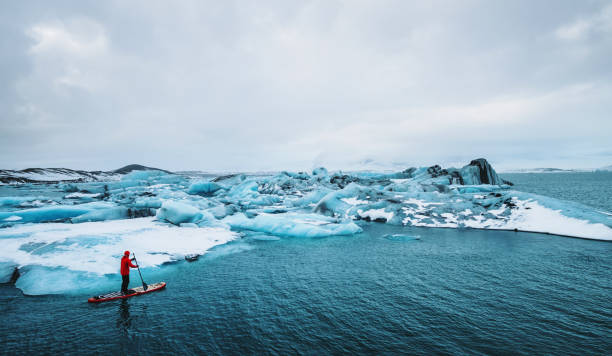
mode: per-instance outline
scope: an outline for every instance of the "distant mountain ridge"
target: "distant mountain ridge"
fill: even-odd
[[[500,173],[567,173],[586,172],[590,172],[593,170],[581,169],[571,169],[549,168],[526,168],[524,169],[513,169],[501,171]]]
[[[171,174],[172,172],[158,168],[150,167],[145,166],[137,164],[131,164],[115,170],[111,172],[114,172],[112,173],[124,174],[131,173],[129,172],[136,171],[141,171],[152,170],[161,171],[166,173]]]
[[[610,165],[608,166],[602,167],[598,169],[597,170],[597,171],[612,172],[612,165]]]
[[[4,184],[27,183],[48,183],[71,182],[80,182],[112,180],[119,180],[121,176],[129,173],[133,171],[139,171],[152,170],[161,171],[167,173],[173,173],[162,169],[135,164],[131,164],[115,170],[109,171],[94,171],[76,170],[65,168],[29,168],[21,170],[0,170],[0,181]]]

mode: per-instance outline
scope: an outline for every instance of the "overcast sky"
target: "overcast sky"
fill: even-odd
[[[536,167],[589,168],[612,164],[612,1],[467,1],[149,1],[0,1],[0,168],[63,167],[82,169],[113,169],[132,162],[174,170],[298,170],[320,165],[333,169],[465,164],[473,158],[486,157],[499,169]]]

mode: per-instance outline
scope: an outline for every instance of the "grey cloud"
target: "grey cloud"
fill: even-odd
[[[134,162],[171,169],[244,170],[309,168],[316,163],[336,168],[354,167],[368,159],[383,163],[401,162],[408,164],[451,163],[484,155],[501,166],[549,166],[549,161],[565,167],[607,165],[610,157],[600,153],[612,150],[608,137],[612,131],[610,116],[612,39],[612,10],[606,1],[491,2],[487,1],[382,2],[326,1],[292,2],[200,1],[158,2],[44,2],[2,3],[1,7],[0,58],[0,160],[4,169],[31,166],[64,166],[89,169],[108,169]]]

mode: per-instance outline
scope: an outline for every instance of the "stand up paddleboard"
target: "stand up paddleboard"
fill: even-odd
[[[88,302],[93,303],[97,303],[102,302],[119,299],[124,299],[160,290],[166,287],[166,282],[161,282],[157,283],[148,285],[146,291],[143,286],[131,289],[129,294],[123,294],[119,291],[97,296],[92,297],[88,299]]]

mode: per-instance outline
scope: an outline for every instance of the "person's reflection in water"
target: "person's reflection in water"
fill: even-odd
[[[131,319],[129,309],[129,303],[126,299],[122,299],[119,305],[119,318],[117,322],[117,325],[126,332],[127,332],[131,325]]]

